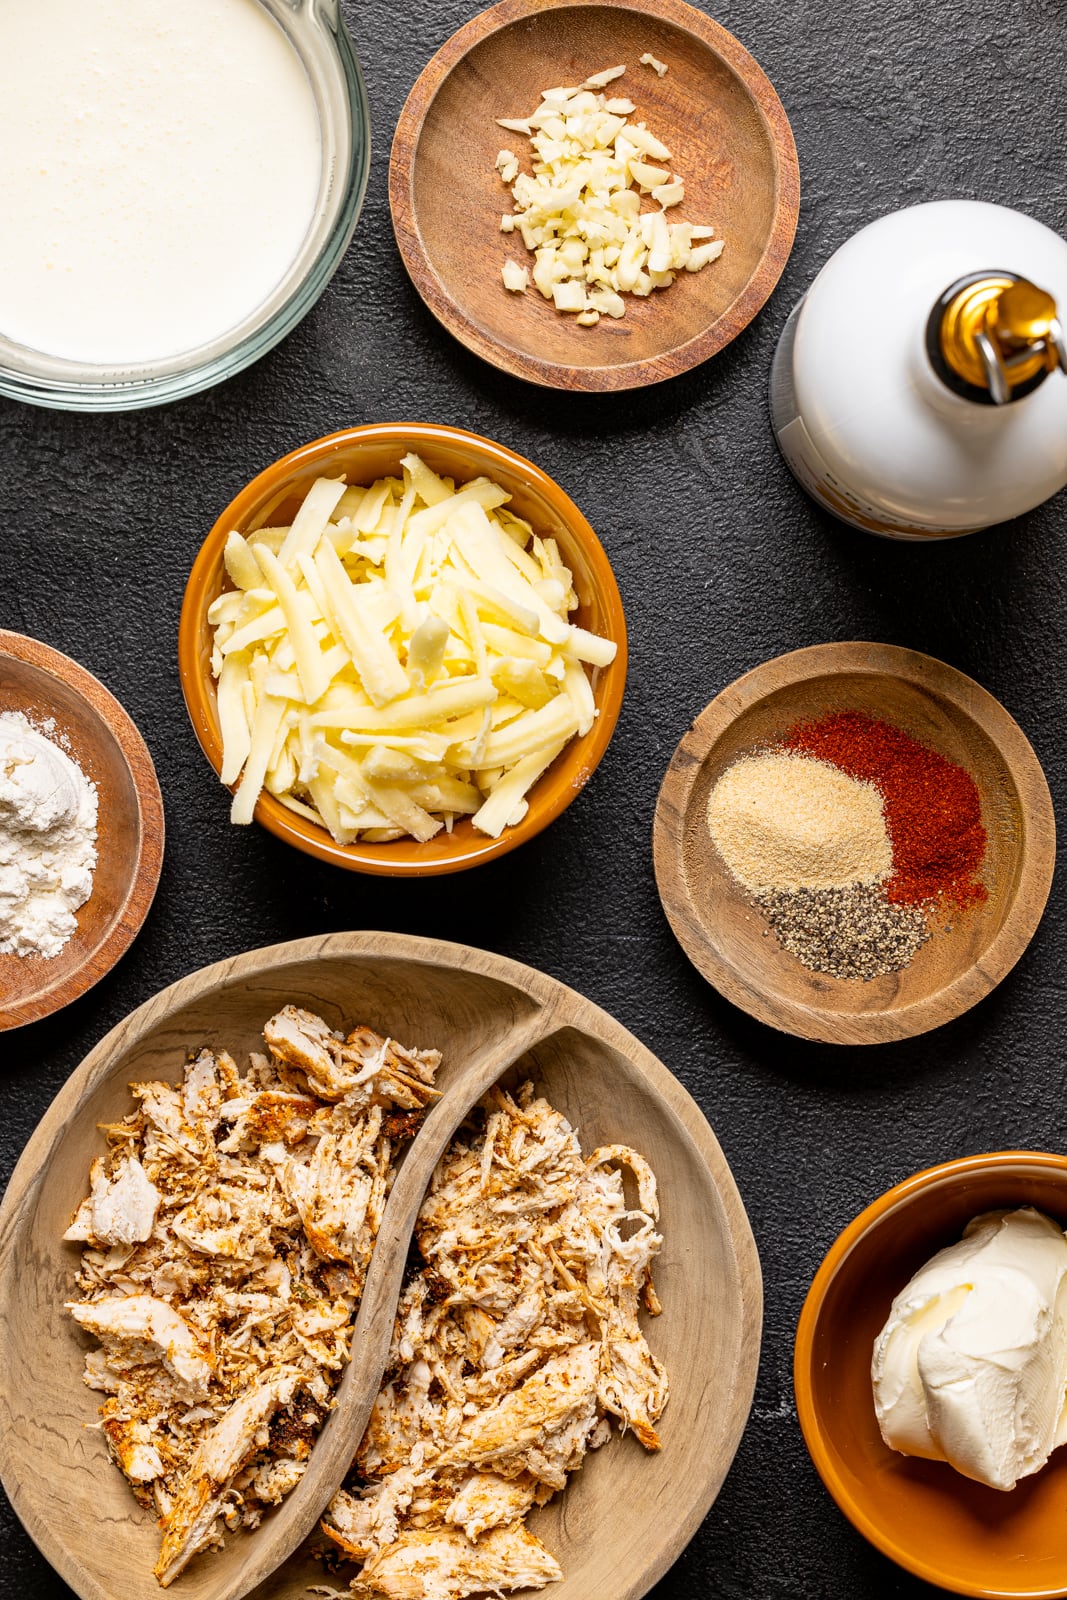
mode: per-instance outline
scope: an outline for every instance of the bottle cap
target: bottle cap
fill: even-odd
[[[974,276],[949,289],[939,302],[938,351],[951,384],[982,392],[972,397],[1003,405],[1028,393],[1058,367],[1067,374],[1067,348],[1056,302],[1050,294],[1027,280],[1011,274],[991,272]]]

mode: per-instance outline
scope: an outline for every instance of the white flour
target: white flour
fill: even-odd
[[[0,713],[0,955],[55,957],[76,928],[76,911],[90,896],[96,862],[97,792],[75,761],[18,712]]]

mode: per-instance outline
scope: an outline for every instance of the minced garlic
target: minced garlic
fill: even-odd
[[[495,164],[516,205],[501,217],[501,232],[518,232],[534,258],[532,283],[559,311],[574,314],[581,326],[595,325],[603,314],[617,319],[625,315],[624,293],[644,297],[671,284],[680,269],[695,273],[719,257],[724,247],[709,225],[667,221],[666,212],[683,201],[686,187],[670,166],[670,150],[641,122],[628,121],[635,108],[631,101],[601,92],[626,70],[620,65],[592,75],[582,86],[544,90],[540,106],[526,119],[497,119],[500,126],[528,137],[537,155],[530,173],[521,172],[514,152],[501,149]],[[505,288],[518,293],[526,291],[525,268],[510,260],[501,269]],[[642,197],[648,195],[658,209],[642,211]],[[642,58],[658,71],[667,69],[647,56]]]

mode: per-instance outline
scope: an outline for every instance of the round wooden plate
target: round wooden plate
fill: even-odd
[[[630,389],[674,376],[713,356],[744,329],[769,297],[789,256],[799,208],[799,173],[793,137],[780,100],[756,62],[727,30],[682,0],[504,0],[459,29],[426,66],[409,95],[398,122],[390,163],[390,203],[397,241],[410,278],[434,316],[469,349],[508,373],[549,387],[593,391]],[[628,71],[608,92],[630,97],[649,129],[668,145],[687,194],[671,218],[712,224],[726,245],[720,260],[643,300],[628,295],[626,316],[583,329],[532,288],[520,296],[504,289],[500,269],[506,259],[532,263],[519,234],[500,233],[501,214],[512,209],[511,195],[494,168],[499,149],[510,147],[529,171],[527,139],[497,127],[497,117],[525,118],[548,87],[583,81],[589,74],[625,62]],[[648,51],[669,65],[662,78],[639,60]]]
[[[98,860],[91,897],[77,914],[77,930],[54,958],[0,955],[0,1031],[45,1018],[87,991],[114,966],[139,932],[153,900],[160,873],[164,842],[164,818],[161,796],[152,760],[137,728],[119,703],[94,676],[62,653],[22,635],[0,630],[0,712],[21,711],[36,725],[48,724],[98,790]]]
[[[256,1532],[228,1536],[223,1550],[192,1562],[177,1586],[185,1600],[236,1600],[259,1584],[258,1595],[300,1600],[325,1577],[306,1549],[289,1561],[347,1472],[383,1373],[414,1219],[437,1159],[475,1101],[504,1075],[532,1078],[580,1131],[584,1148],[629,1141],[649,1159],[659,1179],[664,1245],[655,1269],[663,1314],[647,1324],[650,1343],[669,1371],[672,1397],[660,1425],[663,1449],[649,1456],[630,1434],[593,1453],[562,1496],[536,1514],[535,1528],[564,1567],[557,1600],[637,1600],[657,1581],[695,1532],[725,1478],[749,1413],[759,1352],[762,1297],[758,1257],[745,1212],[719,1144],[698,1107],[669,1071],[613,1019],[563,985],[519,964],[467,947],[385,933],[350,933],[281,944],[206,968],[165,989],[109,1033],[68,1080],[23,1152],[0,1211],[0,1344],[6,1355],[0,1390],[0,1477],[23,1524],[68,1585],[86,1600],[155,1600],[159,1592],[151,1571],[160,1537],[152,1515],[138,1507],[94,1427],[99,1399],[81,1382],[87,1340],[63,1308],[74,1295],[79,1249],[60,1239],[87,1186],[89,1162],[105,1148],[98,1125],[126,1114],[130,1079],[179,1079],[190,1046],[225,1045],[239,1058],[260,1045],[263,1023],[288,1001],[318,1011],[334,1026],[362,1021],[405,1042],[443,1050],[437,1084],[444,1092],[404,1156],[382,1221],[338,1398],[298,1486]]]
[[[1029,741],[1007,711],[980,685],[948,665],[916,652],[872,643],[841,643],[799,650],[767,662],[731,684],[700,714],[675,751],[659,795],[654,824],[654,862],[660,895],[672,928],[693,964],[728,999],[764,1023],[800,1037],[835,1043],[866,1044],[911,1037],[954,1019],[989,993],[1019,959],[1035,931],[1048,897],[1055,856],[1055,823],[1047,782]],[[983,871],[989,901],[938,930],[905,970],[863,983],[812,973],[778,945],[723,864],[706,828],[709,791],[726,767],[752,747],[782,737],[793,724],[839,709],[856,709],[894,723],[971,772],[978,786],[988,841]]]

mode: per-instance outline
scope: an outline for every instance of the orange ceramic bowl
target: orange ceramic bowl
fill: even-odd
[[[221,771],[222,745],[214,683],[210,670],[211,632],[206,615],[212,602],[229,584],[223,561],[225,539],[233,528],[247,534],[264,525],[289,522],[316,477],[345,475],[351,484],[367,484],[387,474],[399,475],[402,456],[414,450],[434,471],[462,482],[484,474],[511,492],[510,506],[541,534],[554,537],[572,574],[579,605],[571,620],[616,642],[618,654],[610,666],[592,674],[598,717],[589,733],[574,738],[528,794],[529,809],[522,821],[494,840],[476,830],[467,818],[424,844],[410,838],[381,843],[337,844],[326,829],[301,818],[264,791],[255,807],[255,819],[279,838],[320,859],[351,870],[382,875],[429,875],[458,871],[506,853],[542,830],[566,808],[588,781],[607,748],[621,707],[627,667],[626,627],[619,593],[608,558],[588,522],[561,488],[539,468],[503,446],[458,428],[420,423],[362,425],[319,439],[285,456],[259,474],[224,510],[201,548],[186,586],[179,628],[179,666],[185,701],[200,744],[217,774]]]
[[[924,1171],[891,1189],[863,1212],[840,1235],[817,1272],[800,1317],[796,1341],[794,1375],[799,1420],[810,1454],[828,1490],[857,1529],[889,1557],[924,1580],[959,1594],[999,1600],[1050,1600],[1067,1594],[1067,1448],[1056,1451],[1044,1469],[1006,1493],[970,1481],[945,1464],[901,1456],[883,1444],[874,1411],[870,1372],[873,1342],[886,1320],[893,1297],[936,1251],[958,1240],[969,1219],[991,1209],[1032,1206],[1067,1225],[1067,1157],[1048,1153],[1006,1152],[962,1158]]]

